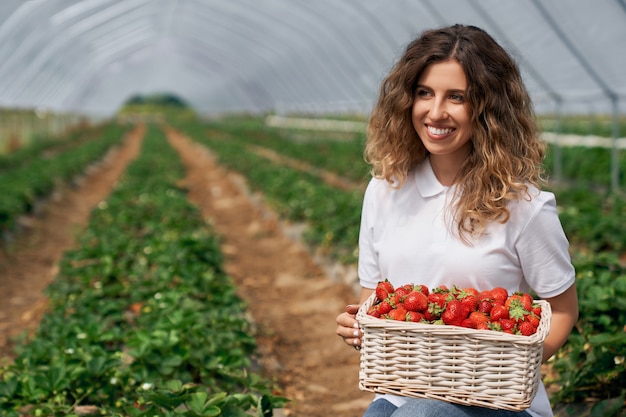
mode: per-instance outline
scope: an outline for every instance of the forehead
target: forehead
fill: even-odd
[[[425,68],[418,80],[418,84],[422,85],[442,87],[444,86],[448,89],[466,89],[467,85],[467,81],[464,70],[460,63],[454,59],[430,64]]]

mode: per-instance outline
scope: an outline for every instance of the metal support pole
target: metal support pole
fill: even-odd
[[[613,193],[617,193],[619,189],[619,177],[620,173],[619,166],[619,153],[617,145],[617,140],[619,136],[619,123],[618,100],[617,96],[612,96],[612,139],[611,162],[611,190]]]

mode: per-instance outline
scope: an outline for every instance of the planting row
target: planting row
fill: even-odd
[[[591,397],[606,401],[599,404],[605,416],[615,415],[608,410],[614,403],[623,404],[626,393],[626,262],[623,255],[626,244],[626,200],[622,197],[580,188],[555,188],[563,225],[572,244],[572,256],[577,273],[580,303],[580,319],[566,346],[553,360],[553,366],[558,372],[556,379],[545,381],[557,383],[561,388],[552,396],[554,402],[581,401]],[[269,203],[288,220],[308,222],[309,229],[306,236],[310,244],[332,253],[344,262],[355,262],[362,190],[344,191],[331,187],[315,175],[273,163],[250,150],[250,144],[269,147],[290,157],[298,157],[310,163],[312,157],[306,155],[325,152],[315,150],[316,143],[322,150],[328,145],[326,141],[303,140],[304,131],[298,132],[300,143],[294,144],[293,138],[286,138],[277,129],[274,134],[267,127],[255,133],[249,121],[239,130],[232,121],[226,126],[220,123],[202,124],[188,124],[180,127],[195,140],[208,146],[216,153],[221,163],[244,174],[247,178],[251,187],[264,193]],[[352,166],[362,165],[362,150],[351,149],[350,155],[332,156],[338,160],[352,158]],[[301,155],[291,149],[302,145]]]
[[[175,185],[185,175],[180,161],[160,130],[151,125],[144,141],[140,157],[131,164],[111,196],[93,211],[88,226],[79,237],[77,248],[65,254],[57,277],[48,290],[50,308],[33,337],[19,346],[17,359],[0,370],[0,408],[2,416],[57,415],[74,416],[84,412],[112,416],[263,416],[284,403],[285,399],[273,395],[273,386],[251,369],[256,347],[252,325],[248,322],[243,301],[237,297],[233,283],[223,270],[218,240],[195,207],[188,202],[184,191]]]
[[[68,182],[84,172],[87,166],[101,159],[106,152],[113,146],[119,144],[124,135],[125,128],[115,124],[109,124],[96,136],[88,140],[81,140],[81,137],[71,137],[53,146],[49,143],[45,145],[26,148],[23,151],[8,155],[1,161],[0,180],[0,232],[8,230],[14,227],[19,216],[26,214],[32,211],[38,200],[47,197],[57,185]],[[47,154],[42,147],[49,151]]]
[[[264,196],[282,218],[295,222],[305,222],[310,226],[303,236],[308,243],[327,255],[349,263],[356,259],[356,244],[358,237],[358,229],[354,227],[359,221],[362,196],[362,190],[341,191],[327,184],[318,176],[310,172],[293,169],[273,162],[249,149],[246,141],[232,133],[225,131],[207,133],[207,126],[200,123],[178,126],[181,130],[198,142],[216,150],[220,163],[245,175],[252,189],[263,192]]]

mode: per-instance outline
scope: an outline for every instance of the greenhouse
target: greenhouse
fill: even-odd
[[[578,317],[566,343],[536,369],[526,393],[545,387],[554,416],[626,416],[626,70],[626,1],[472,0],[1,0],[0,11],[0,292],[6,296],[0,309],[0,414],[8,416],[106,415],[115,416],[361,416],[376,394],[395,392],[396,386],[377,390],[363,380],[371,372],[367,349],[347,349],[334,327],[346,305],[359,303],[363,269],[359,267],[362,210],[373,171],[363,156],[374,130],[381,85],[410,43],[429,29],[459,24],[475,26],[487,32],[518,64],[545,150],[540,162],[546,180],[542,187],[555,196],[555,212],[567,241],[578,297]],[[463,400],[466,391],[435,395],[442,401],[499,408],[507,376]],[[406,357],[410,370],[397,375],[373,371],[375,379],[401,381],[412,378],[418,365]],[[459,372],[446,364],[431,371],[436,376]],[[422,386],[399,396],[434,395]],[[553,260],[558,256],[547,246],[540,259]],[[434,136],[445,136],[446,126],[429,127]],[[560,320],[558,304],[551,321]]]

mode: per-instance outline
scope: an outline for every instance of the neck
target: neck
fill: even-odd
[[[452,160],[449,158],[443,158],[437,155],[430,154],[430,160],[431,166],[435,175],[437,179],[442,185],[447,186],[452,185],[455,181],[458,173],[463,161]]]

